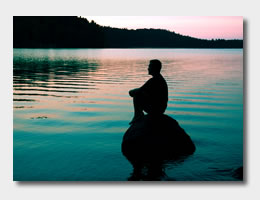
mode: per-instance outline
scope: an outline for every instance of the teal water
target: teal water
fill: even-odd
[[[147,67],[150,59],[156,58],[161,60],[163,65],[162,73],[168,83],[169,91],[169,100],[166,114],[177,120],[190,136],[196,145],[196,152],[182,163],[168,163],[165,169],[168,180],[185,181],[233,181],[237,180],[232,176],[233,170],[243,165],[243,49],[233,49],[13,49],[13,58],[13,177],[14,181],[126,181],[133,171],[132,166],[121,153],[121,143],[123,135],[129,126],[129,122],[133,116],[132,98],[128,96],[128,91],[133,88],[139,87],[151,77],[147,74]]]

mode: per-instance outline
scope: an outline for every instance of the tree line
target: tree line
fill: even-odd
[[[85,18],[70,16],[63,17],[53,16],[13,16],[13,47],[16,48],[243,48],[243,40],[226,40],[222,39],[212,40],[200,39],[181,35],[167,30],[159,29],[141,29],[133,30],[123,29],[101,26],[97,24],[93,21],[89,21]]]

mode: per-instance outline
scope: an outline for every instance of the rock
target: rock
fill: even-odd
[[[243,181],[243,166],[240,167],[234,170],[233,175],[233,177],[238,179],[242,181]]]
[[[125,157],[132,163],[134,167],[137,165],[141,165],[144,163],[158,163],[158,161],[168,160],[172,160],[177,159],[183,156],[187,156],[193,154],[195,150],[195,146],[191,139],[186,133],[179,125],[177,121],[164,114],[157,116],[146,115],[141,119],[130,126],[124,135],[122,143],[122,152]]]

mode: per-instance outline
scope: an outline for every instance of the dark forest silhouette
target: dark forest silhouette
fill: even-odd
[[[54,16],[13,16],[13,47],[16,48],[243,48],[243,40],[226,40],[222,39],[212,40],[200,39],[181,35],[167,30],[157,29],[142,29],[132,30],[115,28],[100,26],[93,21],[89,22],[87,19],[73,16],[62,17]]]

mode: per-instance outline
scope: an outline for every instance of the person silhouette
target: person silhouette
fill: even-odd
[[[136,88],[129,91],[129,95],[134,98],[133,99],[134,111],[134,116],[130,123],[129,122],[130,125],[142,118],[144,115],[143,111],[151,115],[159,115],[164,113],[167,107],[168,97],[168,87],[166,82],[160,72],[162,67],[162,65],[160,61],[156,59],[152,60],[151,59],[148,68],[148,74],[152,76],[144,85],[139,88]]]

